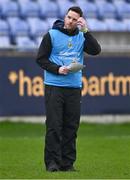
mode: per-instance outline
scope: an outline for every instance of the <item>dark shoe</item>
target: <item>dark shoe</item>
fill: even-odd
[[[50,172],[54,172],[59,171],[59,168],[56,163],[51,163],[47,168],[46,170]]]
[[[60,170],[62,171],[66,171],[73,172],[77,170],[72,166],[70,167],[60,167]]]

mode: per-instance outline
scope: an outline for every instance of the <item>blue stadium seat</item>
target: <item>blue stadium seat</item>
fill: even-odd
[[[101,1],[100,3],[99,0],[96,4],[98,10],[98,14],[99,18],[116,18],[117,17],[117,13],[116,8],[113,3],[105,1]]]
[[[27,21],[29,25],[30,33],[31,36],[35,37],[36,36],[40,36],[44,34],[48,31],[49,27],[49,25],[47,21],[46,20],[42,20],[38,18],[34,17],[35,18],[28,18]]]
[[[87,0],[81,0],[83,1],[79,0],[76,0],[76,5],[77,3],[78,7],[79,5],[82,10],[84,14],[85,17],[87,13],[86,9],[87,5]]]
[[[49,17],[58,17],[58,11],[59,13],[58,5],[55,1],[47,0],[39,0],[37,1],[40,7],[40,17],[44,18]]]
[[[87,18],[87,20],[88,28],[92,31],[107,31],[107,26],[104,22],[103,20],[99,20],[94,18]]]
[[[19,10],[18,3],[14,1],[8,0],[3,1],[2,3],[0,2],[1,11],[1,15],[4,19],[5,18],[9,16],[18,16],[19,14]]]
[[[30,16],[31,17],[35,17],[33,16],[38,17],[39,15],[39,8],[40,8],[38,3],[36,2],[38,1],[24,0],[18,0],[19,5],[20,9],[20,13],[21,17],[25,18]]]
[[[2,9],[2,8],[4,5],[5,3],[7,5],[10,0],[0,0],[0,17],[2,17],[2,11],[1,13]]]
[[[107,19],[106,17],[105,22],[106,26],[107,24],[108,30],[109,31],[115,31],[119,32],[123,31],[127,31],[127,25],[123,23],[123,20],[113,19],[109,19],[111,18]]]
[[[127,31],[130,31],[130,19],[126,18],[127,19],[124,18],[123,20],[123,24],[125,24],[127,28]]]
[[[17,17],[9,17],[7,20],[9,24],[10,30],[10,34],[14,36],[19,35],[28,35],[29,33],[29,27],[28,23],[24,20],[21,19]]]
[[[9,36],[3,35],[5,36],[0,36],[0,49],[3,48],[10,48],[11,46],[10,40]]]
[[[92,17],[90,18],[94,17],[93,18],[95,17],[96,19],[97,15],[97,6],[96,8],[95,3],[91,2],[88,1],[86,7],[86,15],[85,13],[86,17]]]
[[[0,0],[0,8],[1,6],[1,5],[6,4],[6,6],[9,1],[10,3],[10,0]]]
[[[113,3],[113,0],[105,0],[108,2]]]
[[[130,18],[130,3],[129,3],[125,1],[117,0],[119,1],[114,1],[114,4],[117,10],[118,16],[122,18]]]
[[[8,35],[9,33],[9,26],[7,22],[5,21],[7,20],[4,20],[0,19],[0,35]]]
[[[57,19],[58,18],[53,17],[55,18],[47,18],[47,23],[48,21],[49,28],[52,28],[53,24]]]
[[[63,18],[66,13],[69,7],[70,8],[71,6],[75,6],[76,4],[77,3],[67,0],[57,0],[57,1],[59,8],[59,17],[62,18]]]
[[[83,11],[85,17],[92,18],[96,18],[97,16],[97,7],[94,5],[96,4],[90,1],[82,0],[83,1],[79,0],[76,0],[77,5],[81,7]]]
[[[15,38],[15,42],[17,47],[19,50],[23,50],[25,51],[28,50],[26,51],[30,50],[34,50],[32,49],[36,48],[36,44],[35,41],[31,40],[28,36],[16,36]]]

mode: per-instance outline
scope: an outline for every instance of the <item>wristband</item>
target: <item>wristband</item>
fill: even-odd
[[[86,33],[89,31],[87,27],[84,28],[83,29],[82,27],[81,32]]]

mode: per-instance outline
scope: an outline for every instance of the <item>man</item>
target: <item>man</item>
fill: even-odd
[[[37,58],[37,62],[44,71],[45,96],[46,114],[46,125],[45,148],[45,153],[44,157],[45,162],[46,170],[51,172],[56,171],[74,171],[74,163],[76,159],[76,143],[77,131],[79,126],[80,118],[80,105],[82,82],[81,83],[82,73],[81,69],[75,72],[70,72],[69,65],[74,61],[78,62],[83,65],[83,52],[93,55],[99,54],[101,50],[100,46],[97,41],[90,33],[87,28],[87,25],[80,7],[70,7],[65,16],[64,21],[58,20],[54,23],[52,29],[44,36],[40,46]],[[78,27],[78,26],[80,26],[80,31]]]

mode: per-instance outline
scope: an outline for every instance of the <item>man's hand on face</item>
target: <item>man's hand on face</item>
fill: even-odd
[[[82,17],[80,17],[77,22],[77,26],[79,27],[79,30],[85,33],[88,31],[87,23],[85,19]]]

